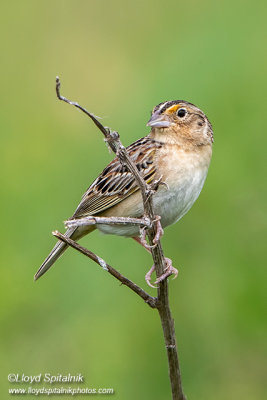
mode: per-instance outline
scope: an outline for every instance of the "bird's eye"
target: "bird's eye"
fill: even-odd
[[[186,117],[185,116],[187,112],[185,108],[180,108],[177,113],[177,116],[180,118]]]

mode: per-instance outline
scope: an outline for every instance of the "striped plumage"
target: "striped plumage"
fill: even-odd
[[[138,190],[136,182],[133,176],[120,162],[117,157],[103,170],[103,171],[97,179],[90,186],[83,196],[81,201],[71,219],[80,218],[90,215],[95,215],[102,212],[120,202]],[[133,161],[134,161],[139,171],[143,176],[147,183],[151,182],[154,178],[155,172],[154,156],[156,149],[159,149],[163,145],[159,142],[157,142],[149,137],[144,137],[131,144],[127,149],[128,153]],[[146,151],[144,153],[144,147]]]
[[[127,148],[129,154],[147,183],[160,178],[168,185],[161,186],[153,197],[155,212],[161,216],[162,227],[164,227],[176,222],[189,210],[197,198],[203,186],[207,173],[212,151],[213,134],[211,125],[204,113],[191,103],[181,100],[162,102],[154,108],[148,125],[152,128],[149,135],[136,141]],[[124,168],[116,156],[90,186],[83,196],[76,210],[70,219],[77,219],[92,215],[105,216],[141,217],[143,212],[143,205],[140,191],[131,173]],[[138,227],[107,225],[91,226],[68,229],[65,234],[74,240],[78,239],[97,228],[106,233],[134,237],[138,236]],[[58,242],[52,251],[43,263],[35,275],[35,280],[46,272],[67,248],[66,243]]]

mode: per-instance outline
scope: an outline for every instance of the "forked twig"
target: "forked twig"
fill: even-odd
[[[128,287],[144,300],[151,308],[156,308],[157,302],[157,298],[152,297],[141,288],[133,282],[128,279],[118,272],[118,271],[108,264],[100,257],[96,255],[96,254],[85,248],[76,242],[57,231],[53,231],[53,235],[70,246],[74,248],[83,254],[88,257],[99,265],[106,271],[118,280],[124,285]]]
[[[148,218],[151,226],[147,228],[147,233],[155,266],[156,274],[158,278],[163,274],[165,266],[165,260],[157,228],[159,228],[160,222],[154,212],[153,205],[153,193],[156,189],[147,185],[144,179],[140,174],[135,164],[128,155],[126,148],[122,144],[118,132],[110,130],[109,128],[103,126],[94,115],[81,106],[76,102],[72,102],[60,94],[60,81],[58,77],[56,79],[56,87],[57,97],[63,101],[78,108],[91,118],[95,124],[104,135],[106,141],[112,150],[118,157],[121,163],[126,166],[133,175],[140,189],[142,195],[144,210],[144,218]],[[169,373],[173,400],[187,400],[183,393],[176,340],[174,324],[169,304],[168,287],[168,280],[160,281],[157,289],[158,295],[155,301],[155,307],[158,311],[160,316],[168,359]],[[78,250],[78,244],[74,242],[70,245]],[[59,238],[67,242],[67,238]],[[155,244],[154,238],[158,239]],[[131,288],[133,290],[140,295],[137,291]],[[138,291],[143,289],[138,288]]]

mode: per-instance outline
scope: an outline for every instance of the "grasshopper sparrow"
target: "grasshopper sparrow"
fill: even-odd
[[[151,127],[149,135],[136,141],[127,148],[129,155],[148,184],[156,179],[160,179],[167,185],[161,185],[153,197],[154,208],[155,214],[161,216],[161,224],[163,228],[176,222],[183,217],[192,206],[200,194],[207,175],[212,153],[213,133],[211,124],[205,114],[193,104],[181,100],[162,102],[154,108],[150,119],[147,125]],[[116,157],[103,171],[87,190],[71,219],[83,218],[87,216],[126,217],[141,217],[144,213],[141,193],[132,174],[124,167]],[[105,233],[131,237],[140,242],[138,226],[116,225],[95,225],[70,228],[64,234],[76,241],[96,228]],[[58,241],[35,275],[35,280],[45,273],[63,253],[69,245]],[[167,262],[168,272],[165,277],[177,271]],[[151,271],[146,278],[149,284]]]

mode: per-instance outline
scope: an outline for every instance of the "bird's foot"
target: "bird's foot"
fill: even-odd
[[[164,232],[160,222],[161,217],[160,216],[156,216],[154,221],[156,222],[156,232],[155,236],[153,240],[154,245],[149,245],[146,240],[146,228],[142,228],[140,231],[140,237],[134,237],[133,239],[137,241],[140,244],[147,250],[151,253],[151,249],[156,247],[161,237],[163,236]]]
[[[178,270],[172,266],[172,260],[168,258],[164,258],[166,266],[165,270],[164,268],[164,273],[159,277],[158,277],[154,283],[157,284],[159,283],[171,275],[174,274],[174,280],[178,275]],[[155,265],[152,266],[152,267],[145,276],[145,279],[148,285],[153,288],[157,288],[157,286],[152,285],[151,282],[151,278],[152,274],[155,270]]]
[[[153,263],[153,265],[150,270],[149,270],[145,276],[146,283],[151,287],[153,288],[157,288],[157,286],[152,285],[151,282],[151,278],[152,274],[155,270],[155,266]]]
[[[164,177],[162,175],[158,178],[160,179],[157,179],[151,182],[150,187],[151,191],[155,193],[159,188],[160,185],[165,186],[168,191],[169,189],[169,185],[161,179]]]
[[[166,264],[166,268],[164,269],[164,273],[159,277],[156,279],[155,284],[156,284],[162,281],[168,277],[173,274],[174,275],[173,279],[176,279],[178,275],[178,269],[174,268],[172,264],[172,260],[168,258],[164,258]]]
[[[156,224],[156,232],[155,236],[153,240],[154,245],[157,245],[162,236],[163,236],[164,232],[163,228],[162,228],[160,220],[161,220],[161,217],[160,216],[156,216],[155,220]]]
[[[142,230],[141,228],[140,235],[140,241],[139,243],[147,250],[151,253],[151,248],[155,247],[153,246],[151,246],[147,243],[146,238],[146,230],[144,227]]]
[[[134,237],[132,238],[140,244],[150,253],[151,253],[151,249],[155,247],[155,245],[151,246],[147,243],[146,238],[146,229],[144,228],[143,227],[140,231],[140,237]]]

